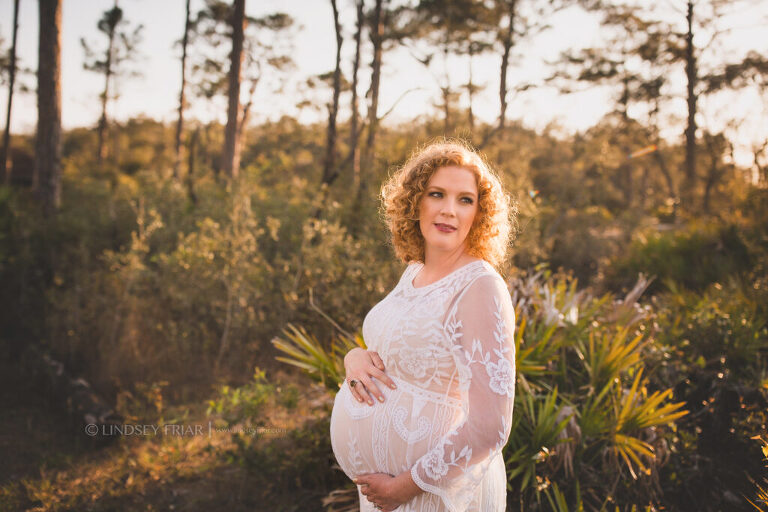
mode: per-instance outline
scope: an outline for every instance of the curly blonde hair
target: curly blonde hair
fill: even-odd
[[[454,166],[466,169],[475,174],[478,191],[478,207],[473,224],[467,236],[467,252],[471,255],[485,260],[497,267],[504,262],[511,239],[513,218],[515,209],[508,194],[504,190],[497,175],[481,156],[462,141],[439,141],[415,150],[406,163],[391,175],[381,188],[381,208],[384,219],[391,234],[391,241],[397,257],[404,262],[418,261],[424,262],[425,252],[424,239],[418,224],[419,206],[429,179],[441,167]]]

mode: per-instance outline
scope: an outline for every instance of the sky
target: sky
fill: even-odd
[[[125,17],[132,25],[143,24],[143,38],[134,68],[141,76],[120,78],[118,85],[119,98],[113,104],[108,114],[121,121],[140,114],[164,121],[175,120],[180,82],[180,48],[174,44],[183,36],[185,0],[119,0]],[[306,77],[333,71],[336,44],[329,0],[263,0],[247,2],[247,13],[253,17],[282,10],[295,18],[291,53],[297,68],[278,80],[261,81],[255,95],[252,119],[256,122],[291,114],[306,123],[327,118],[324,104],[331,99],[329,88],[304,93],[315,108],[296,109]],[[103,88],[103,77],[83,69],[84,53],[80,39],[85,38],[92,46],[101,47],[104,38],[95,27],[100,16],[113,5],[113,0],[63,0],[62,87],[62,113],[64,129],[95,125],[100,113],[99,95]],[[588,129],[616,105],[610,88],[589,87],[578,93],[565,95],[551,87],[540,86],[521,93],[511,93],[508,117],[538,131],[555,122],[566,133]],[[510,90],[519,83],[540,83],[549,71],[545,63],[556,60],[562,51],[597,45],[605,34],[597,18],[574,7],[558,12],[550,21],[551,28],[516,45],[509,71]],[[445,63],[436,58],[428,71],[406,48],[385,52],[380,95],[380,113],[395,107],[384,122],[405,122],[423,113],[434,113]],[[701,101],[703,124],[722,130],[729,119],[736,119],[738,127],[729,129],[738,146],[737,160],[743,165],[750,165],[749,144],[768,138],[768,97],[751,88],[735,94],[714,96]],[[768,39],[763,35],[768,21],[768,1],[743,0],[719,16],[720,26],[729,30],[701,53],[704,64],[708,54],[740,55],[751,49],[768,53]],[[500,55],[493,54],[477,58],[473,64],[474,80],[486,86],[477,97],[473,108],[478,117],[489,122],[497,117]],[[37,58],[37,0],[20,0],[18,52],[21,67],[35,69]],[[670,91],[675,98],[668,106],[662,134],[669,139],[682,138],[685,114],[684,77],[680,68],[672,78],[678,89]],[[18,93],[14,95],[12,132],[33,133],[36,120],[35,93]],[[345,39],[343,55],[348,77],[353,45],[354,11],[351,0],[339,0]],[[226,110],[223,103],[193,101],[189,117],[225,120]],[[13,0],[0,0],[0,34],[5,48],[10,47]],[[684,1],[663,0],[654,6],[682,31]],[[467,61],[456,58],[448,62],[451,82],[454,86],[467,81]],[[369,56],[365,54],[361,71],[361,94],[367,89]],[[35,78],[32,73],[21,80],[34,91]],[[5,112],[7,87],[0,89],[0,104]],[[192,0],[193,11],[203,6],[203,0]]]

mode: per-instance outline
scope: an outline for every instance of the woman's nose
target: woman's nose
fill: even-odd
[[[455,208],[452,201],[444,201],[441,208],[441,213],[445,215],[451,216],[455,215]]]

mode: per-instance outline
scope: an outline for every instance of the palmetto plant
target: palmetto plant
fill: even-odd
[[[545,491],[545,495],[552,511],[555,512],[584,512],[584,507],[579,494],[577,485],[576,489],[575,506],[570,507],[567,498],[556,483],[554,483]]]
[[[359,333],[352,338],[342,335],[332,339],[327,349],[314,335],[309,333],[303,328],[288,324],[283,332],[286,339],[275,337],[272,341],[273,345],[288,356],[277,357],[278,360],[302,369],[312,378],[320,382],[327,388],[335,393],[341,385],[344,379],[344,370],[343,359],[345,354],[357,346],[365,348],[364,341]]]
[[[576,291],[575,280],[567,276],[553,276],[545,271],[513,279],[509,284],[517,305],[518,323],[516,335],[518,380],[522,384],[516,403],[513,433],[505,451],[512,489],[518,489],[524,501],[534,500],[555,510],[562,510],[567,496],[574,499],[576,488],[593,498],[590,507],[600,509],[606,504],[597,497],[612,495],[620,478],[638,479],[655,471],[661,459],[660,429],[686,414],[681,403],[670,403],[672,390],[649,391],[643,368],[643,354],[653,340],[644,324],[650,317],[650,310],[636,302],[649,283],[643,276],[623,299],[617,300],[610,293],[596,298],[583,291]],[[541,426],[552,426],[548,439],[542,442]],[[582,506],[580,497],[571,503],[573,510]],[[557,489],[550,489],[551,484],[563,477]],[[530,401],[540,403],[532,415]]]
[[[756,495],[754,500],[747,498],[750,504],[754,505],[754,508],[761,512],[768,512],[768,477],[764,477],[762,482],[754,482],[756,487]],[[763,455],[766,462],[766,469],[768,469],[768,439],[758,437],[757,440],[761,441]]]
[[[601,389],[607,384],[614,380],[623,373],[636,366],[640,359],[642,344],[645,340],[641,334],[627,341],[627,330],[623,329],[617,333],[603,331],[599,332],[590,332],[588,342],[584,344],[583,340],[575,340],[573,347],[584,366],[589,378],[589,385],[593,390]]]
[[[570,416],[563,418],[562,414],[558,414],[560,409],[557,398],[557,389],[541,397],[525,393],[517,395],[515,405],[517,412],[514,416],[510,439],[505,450],[507,467],[511,468],[508,476],[511,480],[520,477],[520,485],[524,488],[536,483],[537,469],[540,463],[546,461],[557,445],[566,442],[568,438],[562,438],[559,434],[563,431],[570,420]]]
[[[535,330],[528,329],[528,318],[521,314],[518,307],[516,311],[516,317],[520,323],[515,327],[516,368],[518,381],[524,391],[531,392],[531,386],[529,379],[540,377],[548,373],[549,363],[560,348],[558,338],[554,336],[557,329],[556,325],[549,326],[539,325],[534,325]],[[524,337],[535,338],[538,343],[524,343]]]
[[[644,463],[644,459],[651,460],[655,459],[654,449],[652,445],[636,437],[633,433],[642,432],[648,429],[667,424],[685,415],[688,411],[680,410],[684,403],[664,403],[672,396],[672,390],[657,391],[648,396],[645,387],[641,385],[642,370],[638,370],[629,392],[621,392],[614,402],[614,418],[612,436],[610,448],[616,457],[620,457],[625,463],[633,478],[638,478],[635,469],[639,468],[643,473],[649,471]],[[615,390],[620,391],[618,385]]]

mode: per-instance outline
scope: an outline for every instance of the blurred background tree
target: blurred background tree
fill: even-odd
[[[104,12],[97,25],[98,29],[107,39],[106,47],[102,50],[95,50],[92,45],[84,38],[80,39],[85,55],[84,68],[104,76],[104,89],[101,95],[101,115],[99,119],[97,130],[98,141],[97,152],[97,165],[101,167],[106,157],[106,138],[108,126],[108,116],[107,112],[110,101],[118,96],[118,88],[114,81],[122,75],[135,76],[139,73],[135,70],[128,70],[124,67],[126,62],[135,61],[138,57],[137,52],[142,36],[143,25],[137,25],[131,29],[129,20],[124,19],[123,11],[115,2],[114,8]],[[113,148],[113,160],[118,161],[118,146]]]

